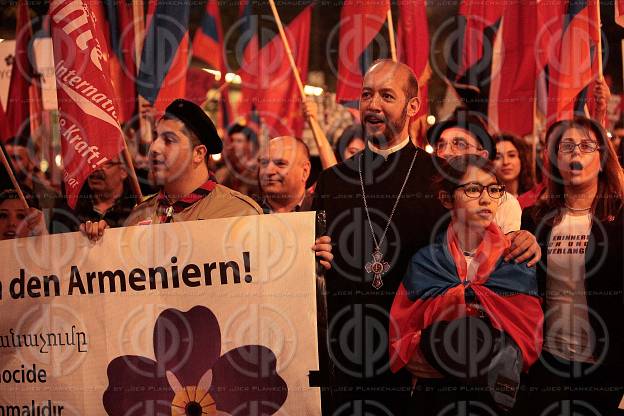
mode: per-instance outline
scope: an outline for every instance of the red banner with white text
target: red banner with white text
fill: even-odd
[[[89,2],[78,0],[53,0],[50,4],[51,27],[54,49],[55,68],[64,172],[64,179],[68,202],[71,207],[75,206],[80,190],[88,176],[103,163],[110,159],[116,158],[123,148],[123,137],[119,122],[119,114],[114,102],[113,88],[109,75],[109,64],[102,50],[103,41],[101,31],[95,29]]]

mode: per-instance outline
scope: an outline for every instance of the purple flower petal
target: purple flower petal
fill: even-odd
[[[216,317],[209,309],[202,306],[195,306],[186,313],[175,309],[168,309],[162,312],[156,320],[153,337],[154,343],[154,351],[159,370],[163,375],[166,370],[172,371],[176,376],[183,386],[192,386],[197,384],[204,373],[213,366],[220,354],[221,347],[220,328]]]
[[[232,350],[221,356],[213,366],[213,377],[212,388],[210,393],[215,400],[219,410],[227,412],[234,416],[251,415],[271,415],[277,412],[288,396],[288,389],[284,380],[277,374],[276,365],[276,357],[270,349],[257,345],[246,345]]]
[[[157,363],[144,357],[136,356],[122,356],[113,360],[108,366],[107,372],[109,385],[103,396],[103,404],[107,414],[111,416],[154,415],[171,415],[171,404],[174,394],[170,387],[164,374],[159,375]]]

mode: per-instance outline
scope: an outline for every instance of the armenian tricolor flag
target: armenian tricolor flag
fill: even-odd
[[[189,55],[189,39],[188,26],[190,10],[190,0],[175,2],[163,0],[150,1],[147,15],[145,36],[137,82],[137,88],[139,95],[145,98],[158,111],[164,111],[168,104],[177,98],[184,97],[186,88],[186,77]]]
[[[391,369],[397,371],[416,357],[423,357],[419,347],[422,331],[436,322],[453,320],[478,313],[473,306],[473,300],[477,301],[495,328],[504,332],[512,338],[522,352],[523,366],[525,371],[536,361],[541,351],[543,315],[538,296],[535,269],[529,268],[524,264],[507,263],[503,261],[502,254],[509,244],[499,227],[492,223],[487,229],[483,240],[473,259],[480,264],[473,279],[467,280],[467,265],[451,224],[444,235],[439,236],[437,242],[420,250],[412,257],[407,273],[398,291],[391,309],[390,340]]]

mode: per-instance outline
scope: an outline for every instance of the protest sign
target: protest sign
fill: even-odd
[[[0,277],[0,415],[193,415],[208,414],[233,415],[277,414],[284,415],[320,415],[320,391],[309,387],[308,372],[318,369],[315,286],[314,213],[295,213],[108,229],[100,241],[94,244],[78,233],[54,235],[0,242],[2,253]]]

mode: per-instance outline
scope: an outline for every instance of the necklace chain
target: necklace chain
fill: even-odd
[[[358,170],[362,194],[362,198],[367,218],[371,231],[376,250],[381,252],[380,248],[384,240],[397,206],[410,175],[412,169],[418,153],[418,149],[417,148],[409,168],[401,188],[393,207],[382,235],[378,243],[377,241],[370,216],[366,198],[362,173],[361,164],[364,153],[360,154],[358,161]]]
[[[565,204],[566,208],[571,211],[576,212],[583,212],[588,211],[592,209],[592,207],[584,208],[576,208],[572,207],[567,204]]]

